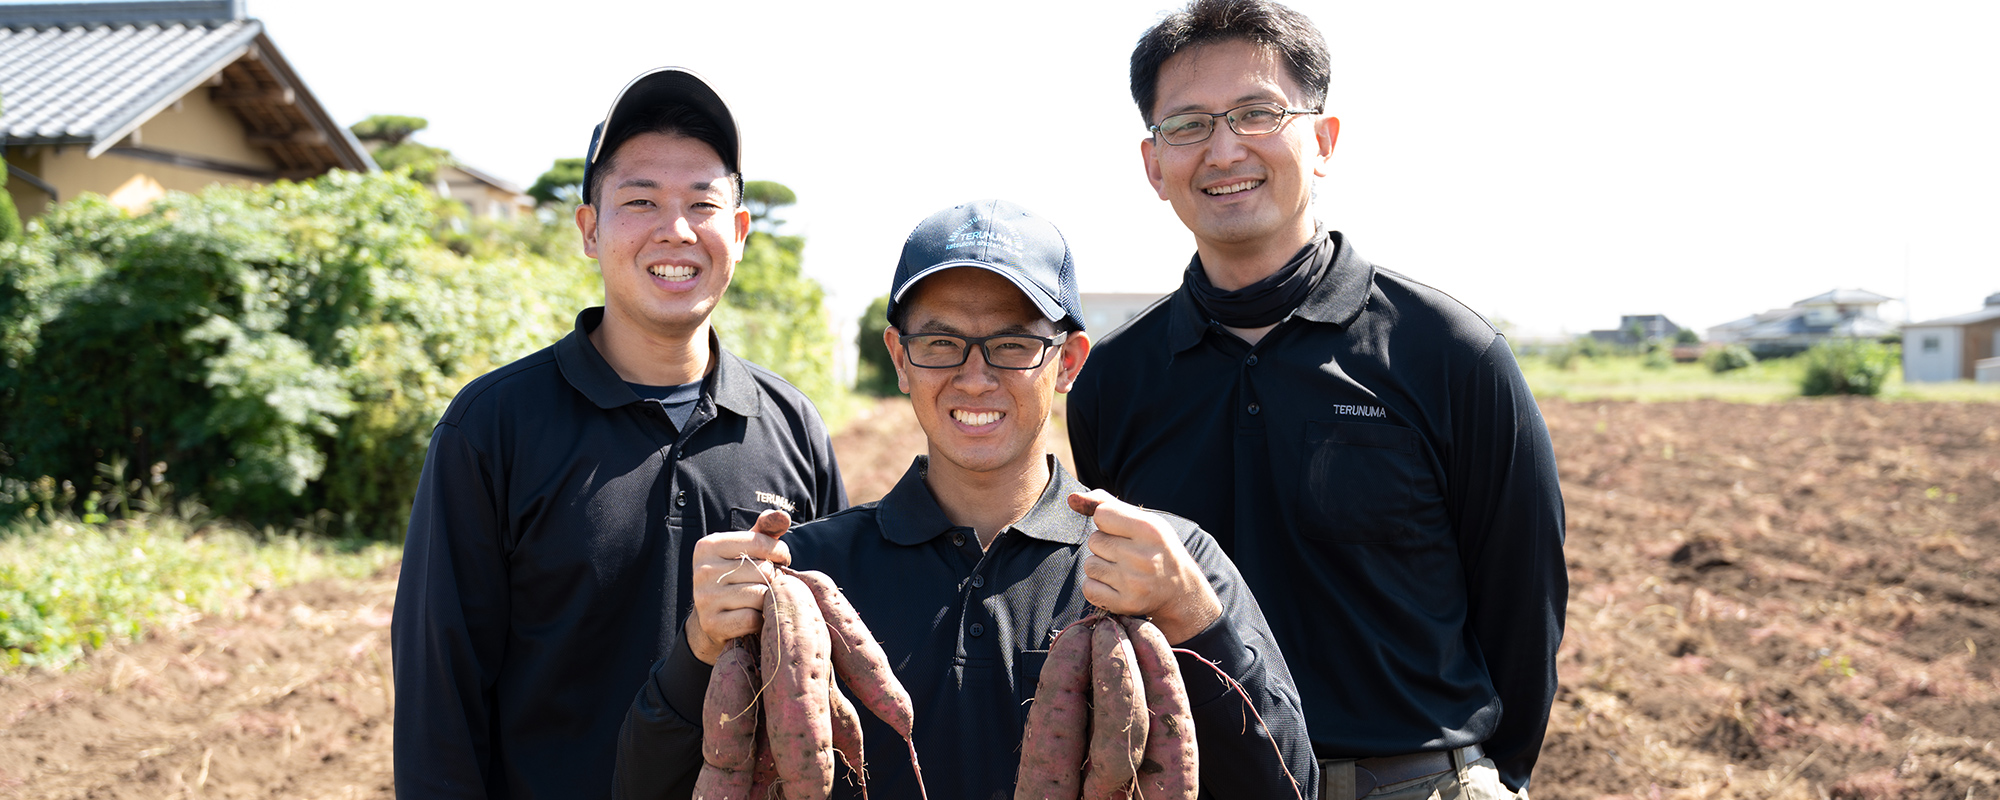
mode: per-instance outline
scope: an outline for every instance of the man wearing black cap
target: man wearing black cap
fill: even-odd
[[[1563,509],[1549,435],[1503,336],[1477,314],[1436,289],[1364,261],[1341,233],[1315,224],[1311,194],[1333,151],[1340,121],[1325,114],[1330,59],[1324,40],[1306,17],[1268,0],[1197,0],[1144,33],[1131,58],[1131,91],[1151,135],[1140,144],[1147,178],[1194,236],[1197,251],[1179,290],[1105,338],[1070,396],[1068,422],[1080,480],[1137,503],[1186,515],[1216,535],[1261,601],[1300,685],[1322,771],[1323,797],[1346,800],[1381,791],[1404,797],[1510,796],[1529,784],[1556,688],[1555,660],[1566,600]]]
[[[1181,668],[1193,702],[1204,797],[1294,797],[1287,769],[1309,793],[1315,771],[1293,682],[1255,602],[1210,537],[1185,519],[1143,511],[1097,491],[1094,517],[1072,511],[1067,499],[1084,490],[1039,443],[1056,395],[1068,390],[1089,354],[1068,247],[1052,224],[1004,201],[980,201],[934,214],[911,233],[896,272],[884,341],[927,438],[928,455],[918,457],[900,483],[882,499],[773,536],[747,531],[712,534],[697,544],[693,557],[694,609],[682,642],[641,689],[621,736],[618,787],[620,797],[686,797],[700,765],[701,710],[711,666],[729,639],[759,631],[765,586],[756,570],[739,568],[744,556],[825,572],[839,585],[885,650],[915,706],[914,741],[930,798],[1012,797],[1024,719],[1053,636],[1095,606],[1118,613],[1150,616],[1170,641],[1218,664],[1244,685],[1267,729],[1246,721],[1243,703],[1200,660],[1182,655]],[[895,799],[919,796],[904,744],[886,724],[863,712],[869,797]],[[835,781],[836,797],[859,795],[845,777]]]
[[[740,256],[750,221],[742,200],[738,131],[727,106],[698,75],[668,67],[644,74],[625,86],[592,137],[586,160],[585,202],[575,213],[586,253],[598,261],[606,289],[606,305],[579,313],[575,331],[549,348],[481,377],[460,392],[433,433],[410,523],[393,624],[396,688],[395,772],[398,797],[606,797],[610,792],[617,727],[650,664],[676,646],[691,594],[683,573],[698,538],[709,531],[743,529],[768,508],[808,520],[844,508],[846,500],[824,425],[809,400],[782,379],[724,350],[708,323]]]

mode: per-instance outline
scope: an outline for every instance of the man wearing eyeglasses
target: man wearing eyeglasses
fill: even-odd
[[[1096,491],[1093,517],[1072,510],[1070,498],[1086,491],[1040,443],[1055,396],[1068,390],[1089,354],[1068,247],[1054,225],[1004,201],[982,201],[947,209],[925,220],[910,236],[896,271],[884,340],[927,440],[927,451],[884,498],[774,536],[752,531],[711,534],[697,544],[693,559],[694,609],[681,647],[660,664],[638,697],[622,731],[617,785],[623,797],[687,797],[699,766],[704,689],[725,641],[760,630],[765,591],[762,575],[741,565],[742,556],[825,572],[840,586],[883,647],[915,706],[915,741],[929,798],[1013,797],[1024,721],[1054,635],[1096,608],[1150,617],[1173,644],[1200,655],[1179,657],[1194,712],[1203,797],[1268,799],[1312,792],[1315,772],[1295,687],[1256,603],[1212,538],[1183,518],[1146,512]],[[920,796],[902,739],[885,724],[863,711],[869,797],[892,800]],[[1200,659],[1211,660],[1243,685],[1258,715],[1248,717],[1243,700]],[[861,795],[845,774],[835,781],[835,797]]]
[[[1197,0],[1144,33],[1131,58],[1131,90],[1150,135],[1140,146],[1147,178],[1194,236],[1196,251],[1178,291],[1103,339],[1070,395],[1067,419],[1080,480],[1134,503],[1187,516],[1216,535],[1262,603],[1299,683],[1322,776],[1322,797],[1348,800],[1369,795],[1505,797],[1525,791],[1546,729],[1567,592],[1562,505],[1548,432],[1503,336],[1478,315],[1438,290],[1365,261],[1342,234],[1318,223],[1312,209],[1315,178],[1324,176],[1341,126],[1324,111],[1330,74],[1327,45],[1307,18],[1270,0]]]

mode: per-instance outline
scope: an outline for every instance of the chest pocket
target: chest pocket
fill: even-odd
[[[1303,477],[1301,519],[1295,520],[1302,535],[1311,540],[1358,544],[1395,542],[1413,536],[1418,520],[1436,516],[1440,499],[1436,480],[1417,431],[1399,426],[1353,422],[1307,421]]]

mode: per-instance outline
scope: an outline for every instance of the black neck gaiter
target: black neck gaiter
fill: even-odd
[[[1260,328],[1280,321],[1297,308],[1328,271],[1336,251],[1331,237],[1322,233],[1295,254],[1291,260],[1275,273],[1257,282],[1233,291],[1220,291],[1209,281],[1198,254],[1192,260],[1184,276],[1184,285],[1208,319],[1228,327],[1241,329]]]

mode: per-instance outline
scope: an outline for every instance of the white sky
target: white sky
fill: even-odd
[[[1697,330],[1844,286],[1908,299],[1907,315],[1920,320],[1977,310],[2000,281],[2000,3],[1693,0],[1671,3],[1550,2],[1296,2],[1325,32],[1334,53],[1330,111],[1343,121],[1330,176],[1319,183],[1320,214],[1368,259],[1436,286],[1528,335],[1615,327],[1620,314],[1662,313]],[[807,239],[806,270],[827,286],[836,318],[847,325],[887,285],[903,238],[929,212],[981,196],[1007,198],[1054,220],[1072,242],[1084,292],[1171,290],[1192,251],[1191,237],[1145,182],[1137,145],[1145,130],[1127,92],[1125,63],[1134,40],[1176,0],[1012,0],[986,3],[614,2],[473,5],[402,0],[250,0],[249,8],[328,110],[345,125],[377,112],[427,116],[432,126],[417,138],[525,187],[558,157],[579,156],[613,95],[633,75],[660,64],[693,67],[715,82],[740,116],[748,178],[782,181],[802,199],[786,216]],[[1907,311],[1899,302],[1882,310],[1899,321]]]

